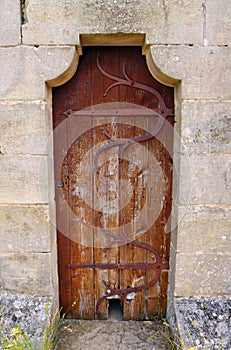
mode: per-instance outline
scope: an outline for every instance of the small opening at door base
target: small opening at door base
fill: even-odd
[[[124,319],[123,314],[123,304],[120,299],[109,299],[108,302],[109,303],[108,310],[108,319],[110,320],[114,320],[119,321]]]

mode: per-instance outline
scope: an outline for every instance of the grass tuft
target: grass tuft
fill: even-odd
[[[44,330],[42,335],[39,339],[35,340],[32,339],[22,330],[20,325],[19,325],[11,330],[10,335],[4,334],[0,336],[0,342],[2,350],[56,350],[58,346],[58,342],[56,340],[56,336],[59,329],[60,324],[63,319],[65,315],[64,314],[61,318],[59,317],[60,313],[58,310],[52,318],[49,315],[49,309],[50,305],[48,304],[46,308],[46,316],[47,314],[46,320],[44,324]],[[36,339],[36,335],[32,338]]]

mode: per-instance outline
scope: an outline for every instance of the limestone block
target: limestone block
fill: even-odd
[[[164,1],[164,2],[152,0],[126,0],[119,1],[101,0],[97,1],[93,0],[67,0],[63,1],[55,0],[50,1],[29,0],[27,3],[26,14],[28,23],[23,26],[23,44],[70,44],[75,45],[79,43],[78,33],[84,34],[109,33],[147,33],[147,39],[150,43],[177,44],[203,44],[203,10],[202,1],[192,0],[190,2],[180,1]]]
[[[20,0],[3,0],[5,1],[1,1],[0,16],[0,46],[8,46],[19,45],[21,42],[21,19],[20,4]]]
[[[170,256],[169,261],[170,269],[169,273],[168,290],[168,295],[172,298],[174,294],[175,278],[176,259],[176,252],[173,245],[171,243],[170,248]]]
[[[47,206],[35,205],[9,205],[0,205],[0,240],[1,242],[0,251],[5,252],[21,251],[28,252],[47,252],[51,251],[51,239],[49,229],[49,214]]]
[[[49,135],[48,131],[49,125],[47,114],[47,104],[43,101],[37,101],[32,103],[28,102],[17,102],[19,103],[10,102],[7,104],[0,104],[0,141],[1,153],[5,155],[12,154],[10,155],[25,154],[47,154],[46,143]]]
[[[69,80],[74,73],[78,63],[76,51],[75,47],[31,47],[19,46],[21,47],[9,48],[4,48],[0,49],[0,99],[29,100],[33,100],[46,99],[48,95],[48,90],[45,82],[47,81],[50,86],[56,86]]]
[[[181,86],[181,99],[212,99],[231,100],[231,95],[230,87],[231,83],[230,65],[231,55],[231,47],[218,47],[174,46],[153,46],[149,56],[149,60],[153,59],[153,64],[157,66],[157,70],[168,76],[182,81]]]
[[[57,235],[56,228],[52,226],[52,228],[51,233],[53,230],[53,237],[52,248],[53,248],[51,256],[51,272],[50,272],[52,279],[52,293],[54,305],[57,307],[57,311],[59,308],[59,301],[58,303],[59,297],[59,285],[58,266],[57,246],[57,242],[56,239]]]
[[[189,157],[182,155],[180,168],[179,195],[179,200],[181,204],[231,204],[231,188],[230,184],[231,180],[231,158],[229,154],[222,155],[192,155]],[[188,193],[191,189],[191,195],[188,199]]]
[[[208,45],[231,45],[231,35],[230,37],[231,29],[231,20],[230,22],[231,15],[231,11],[230,0],[220,0],[219,3],[215,0],[211,0],[206,3],[206,37]]]
[[[0,257],[0,264],[1,286],[6,289],[10,290],[12,292],[16,292],[32,294],[37,294],[43,296],[47,296],[52,294],[52,287],[51,264],[51,253],[35,253],[14,252],[10,253],[2,253]]]
[[[227,207],[211,206],[189,206],[186,211],[184,207],[178,207],[180,220],[179,221],[178,228],[177,251],[181,253],[186,253],[190,254],[195,253],[214,253],[229,254],[231,246],[231,206]]]
[[[231,153],[231,110],[231,102],[211,101],[183,101],[182,105],[181,120],[181,152],[198,153]]]
[[[20,203],[18,204],[27,203],[48,203],[48,181],[47,160],[47,156],[12,156],[0,155],[0,176],[1,180],[0,193],[0,203]]]
[[[175,296],[181,296],[188,297],[193,296],[222,295],[228,295],[231,291],[230,287],[231,285],[231,258],[230,254],[178,254],[176,260],[175,292]]]

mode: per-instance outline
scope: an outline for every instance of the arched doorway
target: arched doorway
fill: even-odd
[[[60,304],[69,317],[87,319],[108,318],[108,309],[112,299],[119,300],[122,306],[124,319],[142,320],[160,312],[163,316],[166,312],[170,231],[166,228],[171,212],[173,120],[174,102],[174,90],[157,82],[148,71],[145,60],[139,47],[93,47],[84,49],[76,74],[69,82],[53,90],[54,156],[57,216]]]

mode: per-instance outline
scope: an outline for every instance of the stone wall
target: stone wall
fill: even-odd
[[[230,111],[231,97],[230,50],[231,38],[231,8],[228,0],[204,0],[62,0],[6,0],[1,3],[0,20],[0,175],[1,180],[0,195],[0,234],[1,286],[10,292],[31,294],[50,299],[57,303],[58,286],[56,252],[56,235],[54,225],[54,201],[52,160],[46,146],[46,141],[52,130],[51,115],[51,87],[65,83],[74,73],[78,63],[78,55],[81,51],[81,45],[111,44],[140,45],[144,38],[143,49],[146,54],[148,66],[154,77],[166,84],[175,86],[176,131],[181,136],[175,140],[174,152],[175,162],[173,228],[171,247],[171,266],[169,296],[169,316],[173,311],[174,300],[179,298],[218,297],[227,297],[231,295],[230,267],[231,187],[231,118]]]

